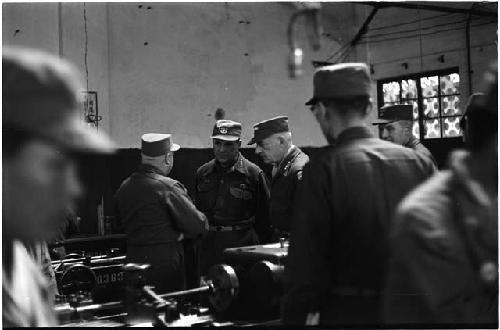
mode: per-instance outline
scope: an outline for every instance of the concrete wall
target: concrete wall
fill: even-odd
[[[322,51],[314,52],[308,47],[303,24],[298,29],[298,38],[304,49],[304,76],[293,81],[287,78],[287,22],[295,8],[286,3],[140,3],[86,4],[88,52],[89,89],[98,91],[100,114],[104,117],[99,127],[109,132],[125,148],[138,147],[140,134],[151,131],[173,132],[175,141],[186,147],[202,148],[211,146],[209,138],[216,108],[224,108],[228,118],[242,122],[244,142],[251,138],[251,124],[281,114],[289,115],[296,145],[317,146],[326,144],[312,116],[302,103],[312,94],[312,60],[325,60],[343,44],[352,38],[370,12],[371,7],[349,3],[324,3],[322,13],[325,36]],[[63,56],[84,70],[85,37],[82,3],[56,3],[19,4],[3,4],[3,43],[39,47]],[[361,43],[346,60],[365,61],[373,65],[375,79],[379,79],[457,66],[460,70],[462,94],[468,96],[465,48],[465,29],[431,35],[377,43]],[[496,24],[471,28],[473,91],[477,91],[488,63],[496,57]],[[421,27],[465,20],[467,15],[449,15],[430,20],[425,19],[441,13],[405,9],[387,8],[379,11],[370,27],[378,27],[406,22],[422,18]],[[419,24],[415,23],[386,30],[370,31],[371,35],[408,30],[418,30]],[[439,55],[445,55],[445,63],[437,61]],[[473,26],[486,21],[474,19]],[[408,63],[408,70],[401,66],[402,62]],[[450,27],[466,26],[461,23]],[[422,30],[423,35],[432,30]]]
[[[12,45],[37,48],[44,50],[67,59],[77,66],[82,73],[82,82],[86,85],[87,76],[89,89],[98,92],[99,114],[104,118],[99,124],[99,130],[109,131],[110,113],[109,98],[108,57],[107,18],[107,5],[97,3],[87,4],[85,8],[87,21],[87,58],[88,76],[85,69],[85,43],[84,6],[80,3],[4,3],[2,16],[3,20],[2,27],[3,45]]]
[[[248,141],[251,137],[253,123],[281,114],[289,115],[296,142],[301,145],[320,145],[325,143],[311,115],[304,106],[304,102],[312,93],[311,79],[313,71],[310,63],[313,52],[308,49],[303,29],[299,29],[299,38],[306,47],[304,61],[306,70],[303,79],[289,80],[287,76],[287,22],[294,10],[289,4],[263,3],[249,4],[237,3],[185,4],[151,4],[151,10],[145,5],[140,9],[137,4],[109,4],[109,22],[111,103],[113,107],[111,134],[124,146],[139,146],[139,134],[150,131],[174,132],[174,140],[187,147],[211,147],[210,135],[214,121],[214,113],[217,108],[225,109],[228,118],[243,123],[243,140]]]

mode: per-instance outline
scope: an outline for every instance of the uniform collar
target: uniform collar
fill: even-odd
[[[403,144],[404,147],[412,148],[421,143],[420,140],[414,137],[412,133],[407,143]]]
[[[336,140],[336,144],[340,144],[348,142],[352,140],[367,138],[373,138],[374,136],[372,132],[371,132],[369,128],[362,126],[358,126],[356,127],[351,127],[346,129],[342,132],[339,135]]]
[[[230,173],[236,171],[241,173],[245,175],[249,175],[248,170],[246,164],[246,160],[242,155],[240,152],[236,161],[231,167],[227,168],[222,167],[219,162],[215,159],[213,159],[213,162],[212,167],[210,172],[212,172],[216,170],[217,169],[221,170],[225,170],[226,173]]]
[[[138,172],[142,172],[142,173],[146,172],[150,173],[154,173],[165,176],[160,170],[153,166],[148,164],[140,164],[138,168]]]
[[[284,158],[279,164],[277,168],[275,176],[286,171],[287,166],[298,156],[301,151],[299,148],[294,145],[292,145],[286,156]]]

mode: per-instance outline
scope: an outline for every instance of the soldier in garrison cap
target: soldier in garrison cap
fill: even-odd
[[[97,135],[87,129],[85,123],[80,121],[78,111],[78,95],[82,88],[79,75],[73,66],[55,56],[30,49],[4,47],[2,58],[2,84],[3,188],[2,203],[3,207],[2,264],[2,318],[4,327],[22,327],[55,326],[57,322],[53,310],[53,302],[47,280],[33,258],[39,259],[41,263],[50,266],[44,243],[55,236],[64,217],[67,207],[74,207],[76,200],[83,191],[77,175],[77,153],[108,153],[114,151],[114,144],[102,133]],[[40,251],[30,255],[29,250]]]
[[[208,223],[206,217],[198,211],[189,196],[186,189],[180,182],[168,177],[174,163],[174,152],[179,150],[180,146],[172,142],[172,136],[168,134],[149,133],[141,136],[142,146],[141,154],[142,162],[137,171],[124,181],[116,193],[115,198],[115,207],[117,219],[122,225],[127,236],[127,261],[134,263],[147,263],[151,265],[146,272],[146,277],[149,284],[154,286],[156,292],[162,293],[185,289],[186,275],[184,269],[184,249],[181,241],[185,238],[192,239],[200,239],[208,229]]]
[[[388,269],[384,309],[385,322],[389,325],[400,324],[448,326],[468,328],[483,327],[498,327],[498,144],[498,81],[496,68],[487,74],[489,94],[471,96],[466,113],[466,150],[457,150],[450,155],[449,168],[437,173],[407,196],[398,208],[391,237],[392,256]]]
[[[413,109],[412,105],[387,105],[381,108],[379,112],[379,119],[372,124],[379,126],[380,135],[383,140],[389,141],[412,149],[425,155],[431,159],[437,167],[437,164],[431,152],[421,143],[419,139],[415,138],[412,132],[413,128]]]
[[[202,243],[200,259],[201,265],[201,273],[205,274],[210,266],[223,261],[223,249],[263,243],[270,239],[270,227],[268,215],[269,199],[269,188],[263,171],[256,165],[245,159],[239,151],[241,144],[241,124],[230,120],[218,120],[214,126],[212,137],[215,158],[199,168],[196,175],[196,205],[208,218],[211,230]]]
[[[367,65],[363,63],[344,63],[321,68],[314,74],[314,97],[307,102],[330,146],[326,147],[304,167],[302,180],[298,190],[293,209],[290,243],[285,271],[285,294],[282,307],[282,318],[285,324],[320,324],[326,326],[350,325],[373,326],[379,323],[380,299],[384,276],[384,268],[388,253],[386,244],[391,217],[399,201],[412,189],[431,175],[435,168],[430,159],[409,149],[374,137],[367,125],[367,119],[372,107],[371,94],[371,81]]]
[[[292,135],[289,129],[287,116],[280,116],[260,122],[254,125],[254,136],[248,144],[256,144],[255,152],[262,158],[264,162],[273,165],[271,185],[270,213],[270,220],[276,231],[277,236],[289,237],[291,214],[291,210],[296,190],[302,176],[302,169],[309,160],[308,156],[292,143]]]

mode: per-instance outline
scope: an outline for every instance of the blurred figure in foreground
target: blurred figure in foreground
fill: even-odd
[[[468,151],[456,151],[451,154],[449,169],[440,172],[412,192],[400,205],[396,216],[392,242],[392,258],[389,269],[385,299],[385,318],[387,322],[400,325],[416,324],[435,325],[461,325],[498,326],[498,206],[497,123],[498,117],[497,94],[497,72],[489,76],[490,91],[487,96],[472,95],[465,116],[466,143]]]
[[[77,110],[78,94],[80,87],[77,73],[71,65],[55,57],[32,50],[9,48],[4,48],[2,57],[3,73],[2,79],[3,85],[3,202],[2,314],[4,327],[53,326],[57,323],[52,308],[52,300],[47,281],[40,268],[27,250],[52,238],[56,233],[67,207],[71,207],[82,191],[77,177],[75,152],[112,152],[113,144],[104,136],[92,135],[80,120]]]

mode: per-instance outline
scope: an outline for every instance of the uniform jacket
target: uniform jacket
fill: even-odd
[[[412,135],[409,140],[406,144],[404,144],[405,147],[410,148],[430,158],[436,167],[437,167],[437,163],[431,152],[422,144],[420,140],[416,138]]]
[[[164,176],[152,166],[141,165],[139,169],[123,182],[115,196],[115,205],[118,221],[124,228],[129,245],[148,245],[177,242],[181,234],[187,238],[196,238],[206,232],[208,227],[206,217],[196,209],[189,196],[185,187],[176,180]]]
[[[289,232],[292,213],[293,200],[298,184],[302,177],[302,171],[305,164],[309,161],[309,157],[294,145],[290,151],[280,164],[272,179],[271,184],[270,217],[272,225],[280,231]]]
[[[324,324],[376,324],[378,320],[378,302],[376,298],[382,287],[387,251],[387,239],[392,216],[398,202],[413,188],[432,174],[435,168],[428,158],[401,146],[375,138],[367,127],[354,127],[341,132],[334,146],[325,147],[319,156],[305,166],[302,181],[294,203],[291,236],[288,256],[285,268],[285,284],[286,292],[282,308],[284,323],[289,324],[304,324],[306,313],[312,311],[320,311],[320,322]]]
[[[268,211],[270,194],[267,181],[263,172],[258,166],[250,162],[240,154],[234,165],[228,169],[222,168],[215,159],[203,165],[197,170],[196,179],[196,194],[195,199],[196,205],[207,217],[211,226],[229,226],[254,222],[258,233],[262,236],[269,235],[269,218]]]
[[[471,178],[464,163],[465,153],[455,152],[452,156],[451,169],[441,172],[419,187],[402,202],[397,214],[392,239],[392,253],[385,297],[385,317],[388,322],[403,324],[447,324],[456,326],[469,324],[498,326],[498,211],[497,196],[489,196],[475,180]]]

